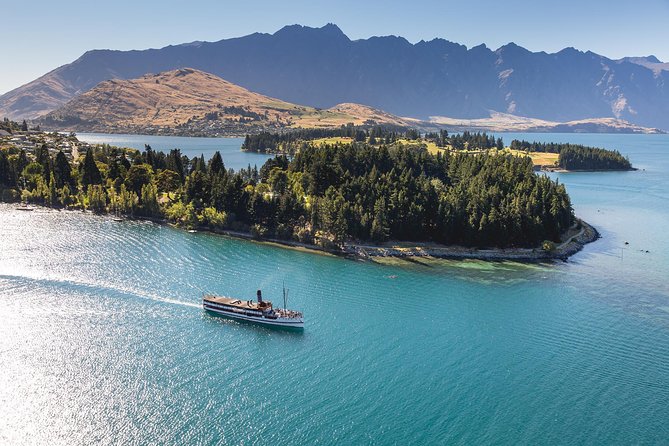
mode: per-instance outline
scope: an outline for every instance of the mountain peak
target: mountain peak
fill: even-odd
[[[510,42],[498,48],[495,52],[499,54],[511,54],[532,53],[524,47],[518,45],[514,42]]]
[[[320,28],[316,27],[311,27],[297,24],[284,26],[284,27],[274,33],[274,36],[305,37],[322,36],[340,39],[350,40],[336,24],[328,23]]]
[[[470,51],[476,52],[485,51],[485,52],[490,51],[487,46],[483,43],[480,44],[471,48]]]
[[[565,55],[584,54],[583,52],[573,47],[568,47],[564,48],[556,54]]]
[[[663,63],[663,62],[659,60],[656,56],[652,55],[649,55],[644,58],[647,62],[654,63]]]

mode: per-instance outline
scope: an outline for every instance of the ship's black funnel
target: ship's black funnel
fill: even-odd
[[[261,303],[262,301],[262,295],[261,290],[257,290],[257,297],[258,303]]]

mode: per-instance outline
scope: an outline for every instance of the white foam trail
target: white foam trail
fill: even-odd
[[[42,276],[38,275],[18,275],[0,274],[0,279],[46,282],[65,284],[81,287],[104,289],[114,291],[118,293],[131,295],[143,299],[162,302],[171,304],[197,308],[201,308],[201,305],[196,303],[183,301],[173,298],[150,294],[131,288],[123,288],[107,284],[90,282],[79,280],[65,279],[61,277],[55,277],[47,275]]]

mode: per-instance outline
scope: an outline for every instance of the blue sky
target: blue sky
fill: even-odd
[[[470,0],[353,1],[285,0],[226,1],[202,0],[149,2],[121,0],[107,2],[35,0],[30,2],[7,0],[0,5],[0,27],[3,37],[0,76],[0,94],[15,88],[61,65],[71,62],[87,50],[100,48],[123,49],[153,48],[197,40],[213,41],[245,35],[257,31],[271,33],[288,24],[321,26],[329,22],[335,23],[352,39],[365,38],[375,35],[400,35],[412,42],[440,37],[472,47],[482,43],[494,49],[511,41],[532,50],[554,52],[569,46],[592,51],[614,58],[630,55],[655,55],[664,61],[669,61],[669,0],[610,1],[596,0],[529,1],[523,0],[488,1]]]

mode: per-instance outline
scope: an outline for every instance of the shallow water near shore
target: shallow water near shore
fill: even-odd
[[[504,141],[520,136],[528,140],[567,141],[620,149],[640,170],[635,172],[550,174],[566,184],[578,215],[596,227],[604,237],[563,263],[539,264],[447,260],[426,263],[395,260],[390,266],[339,258],[136,221],[115,222],[107,217],[42,209],[24,213],[7,204],[0,207],[0,443],[5,444],[477,444],[664,444],[669,433],[669,250],[669,135],[508,135]],[[202,293],[211,292],[251,299],[261,287],[265,296],[279,303],[282,280],[290,290],[289,306],[305,312],[305,332],[286,332],[240,323],[204,313],[200,305]]]

